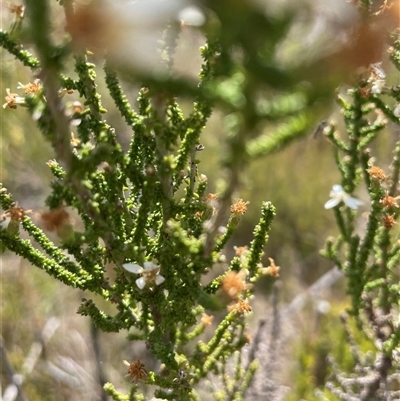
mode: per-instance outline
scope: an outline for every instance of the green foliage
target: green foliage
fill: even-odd
[[[26,4],[31,37],[38,61],[2,32],[2,46],[28,67],[42,70],[35,90],[28,91],[23,101],[45,138],[54,147],[55,159],[47,163],[54,177],[46,203],[51,211],[41,217],[56,229],[62,243],[56,245],[15,202],[11,193],[2,186],[0,202],[10,223],[0,230],[1,243],[7,248],[68,286],[96,295],[116,307],[117,313],[108,313],[93,298],[85,297],[77,312],[90,317],[96,327],[105,332],[129,331],[128,339],[145,341],[149,350],[163,365],[163,371],[148,372],[144,378],[145,383],[158,386],[156,395],[168,399],[183,397],[198,399],[193,388],[211,372],[221,373],[230,357],[236,355],[246,342],[244,338],[245,313],[251,309],[247,301],[252,292],[246,282],[255,282],[260,274],[260,263],[275,211],[270,202],[264,202],[245,266],[235,257],[225,272],[235,271],[237,284],[244,287],[226,299],[221,297],[220,291],[229,291],[229,283],[224,285],[224,273],[205,286],[203,276],[218,264],[224,247],[238,227],[247,204],[240,199],[232,205],[232,199],[238,183],[240,164],[248,160],[245,149],[249,138],[260,134],[248,135],[258,123],[268,118],[279,119],[295,115],[308,106],[306,93],[296,99],[287,95],[261,103],[262,112],[254,111],[253,97],[259,92],[254,80],[258,70],[264,70],[265,85],[288,89],[293,86],[287,75],[271,64],[276,39],[284,34],[291,17],[285,16],[275,27],[275,39],[268,38],[262,59],[248,46],[249,38],[242,34],[225,37],[225,30],[208,32],[209,39],[201,51],[204,62],[200,72],[200,83],[194,92],[192,111],[185,118],[176,96],[182,92],[193,96],[192,84],[171,78],[160,85],[156,76],[142,77],[146,85],[139,92],[136,110],[130,103],[120,83],[119,66],[107,59],[104,70],[107,89],[118,111],[133,133],[127,151],[120,145],[115,130],[103,117],[107,114],[97,87],[96,62],[92,62],[91,52],[80,51],[70,54],[69,44],[55,45],[51,37],[49,4],[45,1]],[[228,147],[224,163],[232,172],[232,179],[218,201],[213,203],[205,196],[208,178],[198,172],[198,153],[202,148],[200,137],[215,104],[226,109],[231,122],[227,125]],[[207,344],[198,340],[206,326],[197,321],[204,310],[221,311],[231,302],[230,309]],[[251,8],[242,11],[240,7],[230,16],[220,9],[214,10],[221,24],[231,25],[244,11],[248,22],[255,21],[265,31],[264,23],[271,25],[267,17]],[[226,383],[226,397],[237,399],[249,386],[256,367],[253,363],[245,375],[238,358],[236,364],[236,378],[244,376],[239,387]],[[279,148],[306,131],[307,123],[298,128],[286,128],[287,138],[277,135],[273,146]],[[232,49],[239,44],[250,56],[244,65],[233,58]],[[81,100],[71,108],[62,101],[66,91],[77,91]],[[64,207],[75,209],[82,222],[82,230],[74,228]],[[174,45],[173,34],[167,32],[165,59],[169,66]],[[62,69],[62,65],[69,58],[73,60],[75,76]],[[109,383],[104,389],[115,399],[124,398]],[[184,361],[186,379],[177,377]],[[197,340],[198,344],[192,352],[187,346]],[[224,234],[218,231],[223,223],[228,225]],[[30,238],[20,236],[19,225]],[[111,265],[115,273],[110,276],[107,265]],[[139,378],[137,372],[130,372],[133,379]],[[246,275],[236,272],[246,267]],[[67,16],[70,10],[68,4],[64,3]],[[225,219],[230,206],[231,216]],[[14,107],[12,96],[8,105]]]
[[[121,393],[111,382],[104,383],[104,391],[114,400],[145,400],[151,388],[157,398],[199,400],[201,387],[213,375],[221,378],[221,389],[213,394],[216,400],[243,400],[260,366],[256,359],[244,364],[241,351],[247,342],[246,319],[254,285],[262,275],[274,269],[263,269],[262,260],[276,210],[270,201],[261,200],[261,210],[248,251],[227,260],[227,246],[237,233],[249,204],[238,197],[244,167],[257,158],[272,157],[309,132],[316,124],[315,109],[325,105],[328,88],[315,88],[301,81],[302,77],[295,69],[276,60],[279,46],[296,20],[296,8],[272,15],[259,9],[250,2],[232,1],[229,7],[220,2],[203,1],[205,43],[200,50],[202,61],[198,81],[182,78],[174,70],[174,53],[182,26],[171,20],[161,27],[160,60],[145,71],[136,66],[118,31],[113,39],[102,35],[105,21],[112,18],[103,2],[74,8],[70,1],[59,1],[58,13],[64,12],[69,34],[56,36],[49,0],[26,0],[26,20],[20,14],[18,24],[0,34],[0,46],[39,77],[32,83],[23,86],[24,96],[7,91],[6,108],[25,107],[55,154],[47,164],[53,177],[46,203],[50,211],[41,213],[43,230],[2,183],[0,197],[4,223],[0,230],[1,251],[11,250],[65,285],[85,292],[77,313],[89,317],[95,329],[113,335],[122,331],[129,342],[143,343],[157,364],[147,370],[139,359],[127,364],[132,383],[129,395]],[[398,268],[400,257],[397,199],[400,166],[400,141],[395,143],[390,176],[375,169],[373,145],[390,120],[398,125],[400,112],[389,103],[398,100],[398,89],[386,87],[378,66],[371,66],[367,75],[344,93],[337,91],[337,101],[343,113],[346,135],[338,135],[334,123],[326,124],[325,135],[332,145],[341,180],[330,196],[340,236],[328,239],[323,255],[345,272],[357,330],[373,329],[368,349],[388,361],[382,379],[397,367],[394,356],[400,337],[391,309],[399,303]],[[368,360],[345,355],[342,332],[331,332],[327,319],[320,331],[328,337],[308,344],[298,354],[303,371],[315,370],[312,382],[300,375],[296,386],[298,395],[311,398],[310,387],[322,387],[330,370],[334,378],[330,389],[335,396],[335,385],[342,386],[336,368],[326,366],[325,358],[330,352],[346,372]],[[202,135],[213,112],[223,113],[222,185],[220,195],[206,194],[216,184],[201,173]],[[363,183],[372,201],[364,234],[359,235],[358,200],[350,196]],[[217,314],[219,322],[209,339],[204,334],[211,317],[204,312]],[[391,57],[396,67],[400,58],[400,43],[394,34]],[[353,387],[368,395],[379,393],[379,388],[360,382]],[[129,130],[130,142],[124,145],[117,127]],[[121,119],[116,127],[107,120],[113,111]],[[70,104],[65,97],[74,91],[80,100]],[[28,31],[32,54],[22,47]],[[134,104],[130,92],[132,85],[140,89]],[[102,26],[98,39],[89,35],[96,26]],[[124,63],[113,51],[121,45]],[[78,217],[75,225],[70,217],[71,210]],[[80,13],[87,17],[82,31]],[[57,241],[48,233],[55,230]],[[109,98],[113,103],[104,107]]]

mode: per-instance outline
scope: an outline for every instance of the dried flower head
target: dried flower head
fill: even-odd
[[[29,83],[25,85],[19,82],[18,85],[17,89],[23,89],[26,95],[27,94],[37,94],[41,92],[42,88],[41,81],[38,79],[36,79],[33,83]]]
[[[210,193],[204,197],[204,201],[206,202],[207,206],[207,208],[205,212],[202,217],[206,220],[210,219],[212,216],[216,215],[218,206],[218,194],[214,194]]]
[[[246,270],[242,270],[238,272],[234,271],[230,271],[222,278],[221,283],[222,289],[224,293],[232,300],[237,300],[242,292],[246,290],[251,289],[253,285],[245,282],[247,274]]]
[[[395,216],[393,213],[392,215],[386,214],[383,219],[383,223],[385,227],[385,228],[390,229],[396,224],[395,217]]]
[[[22,19],[24,16],[25,10],[25,6],[23,5],[9,4],[8,6],[8,10],[12,13],[16,15],[17,18]]]
[[[28,214],[32,212],[32,210],[25,210],[22,208],[18,206],[18,202],[17,202],[13,205],[6,211],[1,215],[1,219],[4,221],[7,217],[11,219],[11,221],[18,222],[22,221],[24,217]]]
[[[382,169],[376,166],[371,166],[367,171],[371,177],[372,178],[374,179],[382,182],[387,181],[388,178]]]
[[[239,314],[245,314],[251,312],[252,309],[250,305],[247,300],[239,300],[238,302],[233,305],[228,306],[228,312],[235,311]]]
[[[397,202],[398,199],[400,199],[400,196],[394,197],[390,196],[386,191],[386,195],[380,201],[385,208],[391,208],[396,207],[394,208],[399,208],[399,206]]]
[[[205,326],[209,326],[211,325],[214,318],[214,316],[210,315],[212,316],[205,314],[207,313],[203,313],[201,320],[201,323]]]
[[[132,382],[136,380],[140,380],[146,377],[147,376],[147,372],[145,368],[144,367],[145,365],[138,359],[137,361],[130,363],[125,360],[123,362],[127,367],[128,365],[128,373],[125,377],[129,376],[132,378]]]
[[[71,220],[69,214],[64,210],[66,209],[62,206],[54,210],[45,211],[40,213],[40,218],[42,221],[46,230],[51,231],[55,231],[63,226],[71,224]]]
[[[12,109],[16,109],[17,107],[17,105],[25,105],[25,99],[17,94],[16,93],[12,93],[10,92],[10,88],[6,88],[6,92],[7,94],[5,97],[6,103],[3,104],[3,106],[4,110],[7,106],[8,107]]]
[[[210,193],[205,196],[205,201],[207,202],[211,202],[217,200],[218,200],[218,194],[217,194]]]
[[[270,258],[268,258],[270,262],[270,266],[266,268],[262,268],[260,269],[262,274],[269,275],[273,277],[279,277],[279,274],[280,266],[276,266],[274,259]]]
[[[231,206],[230,210],[232,214],[237,215],[243,215],[245,214],[247,210],[247,206],[250,202],[249,201],[245,202],[241,199],[239,199]]]
[[[140,274],[143,276],[136,280],[136,284],[139,289],[143,289],[147,284],[154,284],[158,285],[162,284],[165,280],[163,276],[159,274],[160,272],[160,267],[151,262],[145,261],[143,267],[137,264],[127,263],[122,265],[124,269],[132,273],[136,274]]]
[[[239,247],[235,246],[233,247],[235,251],[235,255],[239,257],[244,256],[248,253],[248,246],[243,246]]]

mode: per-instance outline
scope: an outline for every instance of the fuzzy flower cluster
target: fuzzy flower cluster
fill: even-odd
[[[248,271],[244,270],[244,269],[238,272],[234,271],[230,271],[225,274],[221,281],[222,286],[222,290],[227,297],[232,300],[238,300],[241,294],[245,291],[252,288],[254,286],[246,282],[247,272]]]

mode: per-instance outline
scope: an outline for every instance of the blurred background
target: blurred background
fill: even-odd
[[[334,160],[332,146],[324,136],[313,137],[313,132],[322,120],[335,122],[339,133],[345,135],[342,116],[334,100],[334,91],[342,82],[345,88],[351,81],[351,74],[366,63],[382,61],[388,82],[399,83],[398,76],[388,64],[384,43],[377,50],[375,44],[383,42],[379,23],[375,28],[377,33],[371,46],[378,54],[370,55],[358,42],[359,58],[348,60],[343,49],[351,48],[360,17],[355,6],[345,1],[330,1],[300,2],[256,0],[245,6],[257,15],[265,15],[280,21],[287,16],[288,28],[275,48],[274,61],[284,70],[296,71],[300,75],[291,77],[305,85],[316,85],[322,90],[315,102],[309,130],[281,150],[265,156],[261,155],[243,167],[237,196],[250,203],[239,229],[224,251],[229,261],[234,254],[234,246],[248,246],[252,238],[252,231],[259,219],[262,201],[270,201],[278,209],[265,251],[265,266],[270,256],[281,267],[279,280],[264,278],[257,285],[253,302],[253,312],[249,317],[249,331],[254,333],[261,318],[272,322],[272,294],[274,285],[278,294],[274,304],[283,314],[292,306],[290,318],[281,320],[282,342],[273,381],[281,388],[281,400],[316,400],[315,389],[322,388],[329,372],[325,357],[332,352],[339,362],[351,369],[351,360],[345,347],[346,339],[338,314],[347,307],[346,282],[338,275],[327,285],[307,296],[310,287],[334,267],[318,254],[327,237],[337,234],[333,213],[323,208],[333,184],[340,184],[340,176]],[[29,400],[107,400],[97,383],[100,373],[120,391],[128,392],[129,386],[123,361],[140,358],[146,350],[126,341],[124,332],[108,334],[94,332],[88,318],[75,314],[84,293],[66,287],[7,250],[1,257],[1,331],[8,359],[16,372],[26,374],[24,389]],[[46,210],[44,200],[49,193],[50,171],[46,163],[55,156],[52,148],[42,136],[26,110],[1,108],[0,167],[1,181],[23,208],[32,210],[31,217],[40,226],[39,212]],[[235,1],[230,8],[223,2],[217,7],[204,2],[194,6],[181,2],[178,8],[190,10],[179,36],[174,65],[174,74],[196,84],[201,63],[199,48],[205,44],[205,34],[212,19],[234,9]],[[221,164],[226,147],[226,115],[232,111],[222,103],[215,110],[204,129],[199,173],[207,175],[209,184],[208,192],[217,193],[223,188],[227,173]],[[141,44],[145,41],[148,50],[154,37],[158,41],[157,30],[162,20],[156,6],[157,1],[152,1],[150,8],[140,2],[144,15],[130,26],[131,54],[119,54],[117,47],[113,56],[117,65],[128,68],[126,62],[142,56]],[[26,84],[35,80],[30,71],[1,49],[1,95],[5,97],[7,87],[15,94],[19,82]],[[121,118],[107,92],[101,60],[98,64],[96,82],[107,112],[105,118],[115,129],[122,146],[127,149],[132,134]],[[91,23],[110,37],[112,31],[124,41],[126,32],[114,31],[122,8],[116,8],[115,20],[103,21],[104,13],[92,20],[76,21],[76,33],[85,45],[99,38]],[[399,133],[398,127],[389,124],[373,147],[373,153],[379,161],[379,166],[386,169],[391,158],[392,138]],[[63,41],[68,35],[63,10],[56,2],[52,2],[54,40]],[[2,2],[2,30],[9,30],[16,17],[6,2]],[[7,390],[8,380],[3,358],[1,377],[3,401],[15,399]],[[139,85],[123,83],[125,91],[135,108]],[[192,108],[191,99],[184,97],[178,98],[186,116]],[[158,68],[152,54],[147,54],[143,67]],[[264,136],[274,129],[276,123],[268,123],[259,128]],[[20,38],[30,51],[29,37],[22,27]],[[64,96],[67,103],[79,100],[78,93]],[[305,296],[293,309],[293,302],[300,294]],[[72,65],[65,64],[66,74],[73,74]],[[209,392],[203,392],[201,400],[211,400]],[[361,190],[356,196],[366,201],[366,193]],[[128,15],[130,2],[121,2]],[[177,13],[175,7],[161,13]],[[55,235],[48,233],[56,244],[59,240]],[[214,325],[205,331],[211,336]],[[273,99],[281,93],[275,89]],[[258,32],[248,32],[250,38]],[[105,25],[96,25],[99,20]]]

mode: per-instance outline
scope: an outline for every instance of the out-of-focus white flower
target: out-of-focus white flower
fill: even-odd
[[[356,209],[363,204],[363,202],[351,196],[345,192],[341,185],[333,185],[331,192],[330,190],[330,195],[331,199],[325,203],[324,207],[326,208],[324,209],[330,209],[337,206],[338,205],[342,202],[346,205],[352,209]]]
[[[381,94],[383,89],[385,85],[385,80],[379,79],[374,81],[373,82],[371,88],[371,93],[376,94]]]
[[[147,284],[151,284],[156,283],[154,284],[158,285],[162,284],[165,280],[163,276],[159,274],[160,270],[160,267],[156,265],[152,262],[145,261],[143,267],[137,264],[128,263],[121,265],[124,269],[132,273],[143,275],[135,281],[139,289],[143,289]]]
[[[397,103],[395,107],[393,112],[396,117],[399,118],[400,118],[400,103]]]
[[[195,6],[189,6],[180,11],[178,17],[182,22],[185,25],[194,26],[198,27],[204,25],[206,19],[204,14],[201,9]]]
[[[318,300],[315,304],[316,309],[319,313],[323,314],[327,314],[331,309],[331,305],[328,301],[324,300]]]

